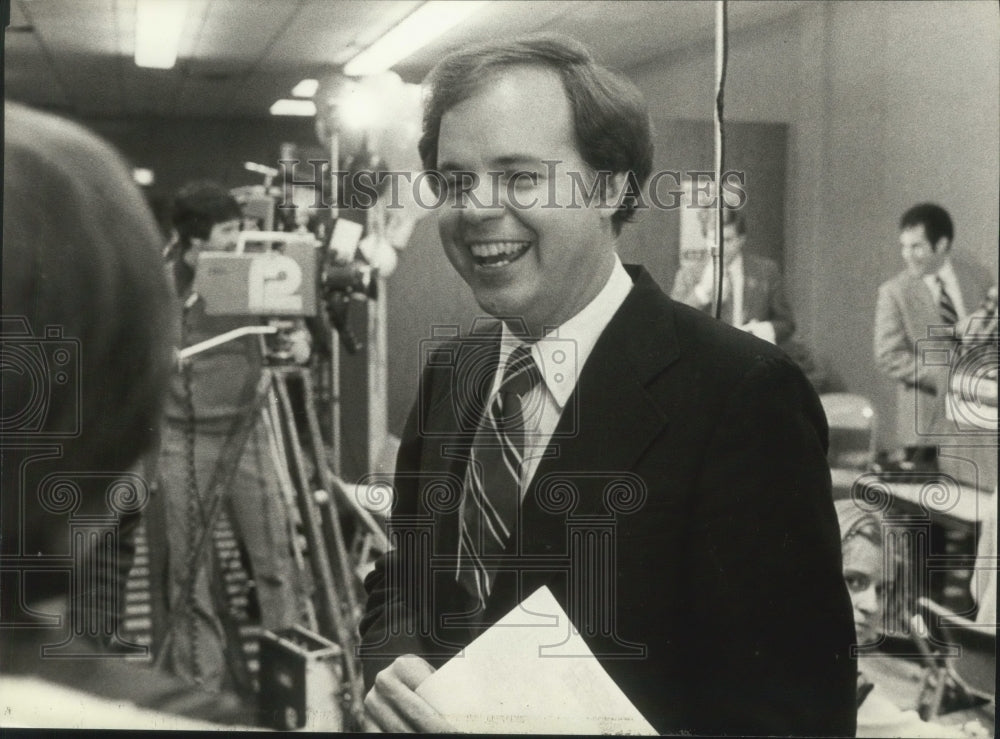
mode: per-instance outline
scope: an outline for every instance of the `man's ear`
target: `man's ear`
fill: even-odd
[[[611,219],[620,208],[627,198],[635,198],[639,194],[633,191],[634,187],[630,183],[631,179],[626,171],[621,173],[614,173],[604,179],[606,186],[603,203],[607,206],[599,209],[602,218]]]
[[[951,240],[945,236],[941,236],[934,246],[935,252],[938,254],[945,254],[951,251]]]

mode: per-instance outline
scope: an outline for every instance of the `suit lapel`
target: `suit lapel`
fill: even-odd
[[[478,422],[485,405],[499,357],[499,323],[490,330],[449,345],[441,356],[441,361],[450,371],[440,373],[441,380],[436,385],[429,404],[424,427],[427,431],[422,467],[428,483],[441,480],[446,486],[440,490],[449,504],[428,506],[434,518],[434,555],[454,556],[458,551],[459,506],[465,469]]]
[[[549,557],[567,552],[568,516],[611,515],[604,502],[607,484],[633,468],[637,459],[667,424],[667,417],[645,386],[676,358],[678,345],[672,313],[667,300],[648,274],[640,268],[633,276],[636,285],[601,336],[585,364],[550,443],[547,456],[541,460],[521,507],[520,537],[508,546],[510,556]],[[510,571],[500,571],[486,615],[488,619],[499,617],[536,588],[552,579],[552,568],[522,575],[520,593],[516,576]],[[561,494],[570,489],[576,505],[568,509],[562,505]]]
[[[940,322],[939,310],[930,289],[921,277],[906,273],[906,293],[909,297],[911,303],[914,322],[915,326],[921,327],[915,338],[926,338],[926,326]]]
[[[915,326],[920,327],[941,323],[940,309],[931,290],[921,277],[916,277],[907,272],[904,276],[904,292],[912,312]],[[990,281],[982,279],[981,272],[962,260],[952,258],[952,267],[961,293],[960,298],[966,314],[975,309],[979,301],[984,297]],[[924,331],[921,327],[917,337],[923,339]],[[952,295],[952,299],[956,301],[956,296]]]

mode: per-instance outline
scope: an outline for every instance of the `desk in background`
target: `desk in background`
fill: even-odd
[[[876,652],[866,656],[864,660],[859,662],[859,668],[872,683],[877,685],[882,694],[901,710],[905,711],[909,710],[918,711],[920,707],[920,693],[925,675],[925,666],[923,662],[905,659],[894,655]],[[981,706],[963,709],[937,715],[931,720],[937,724],[959,728],[971,721],[978,721],[986,732],[983,736],[995,736],[995,717],[990,703]]]

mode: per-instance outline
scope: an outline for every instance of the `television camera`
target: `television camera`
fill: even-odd
[[[243,231],[233,252],[201,252],[192,289],[204,302],[205,315],[267,319],[268,325],[246,326],[181,351],[181,359],[246,334],[266,334],[265,349],[268,361],[254,399],[251,419],[262,415],[287,505],[294,507],[289,520],[300,520],[304,535],[303,561],[307,561],[313,579],[315,605],[305,631],[308,643],[339,644],[334,660],[343,663],[342,682],[334,693],[324,689],[325,700],[318,699],[314,681],[302,679],[302,689],[277,706],[275,694],[260,692],[262,714],[276,719],[278,728],[302,728],[308,714],[340,715],[345,725],[358,728],[362,706],[360,675],[354,656],[354,625],[360,616],[359,589],[354,551],[385,548],[383,532],[369,513],[354,500],[328,463],[316,410],[312,371],[291,360],[288,337],[304,320],[327,317],[350,354],[361,348],[346,324],[350,302],[377,298],[378,272],[358,258],[343,264],[310,233]],[[211,530],[253,422],[248,420],[247,427],[232,435],[219,458],[207,492],[209,519],[205,531]],[[262,638],[269,648],[262,650],[261,673],[283,673],[303,658],[287,635],[266,632]],[[330,240],[356,247],[362,228],[342,219],[335,224]],[[355,542],[349,548],[341,526],[344,513],[353,525]],[[301,388],[303,407],[294,410],[288,381]],[[336,450],[339,413],[330,436]],[[208,547],[204,533],[198,549]],[[300,434],[301,415],[307,424]]]
[[[318,317],[324,308],[327,317],[340,336],[344,349],[353,355],[361,346],[346,322],[351,300],[377,299],[377,271],[358,259],[345,263],[336,261],[333,250],[326,250],[312,234],[268,231],[245,231],[240,234],[236,249],[231,252],[201,252],[193,289],[205,302],[206,315],[288,318]],[[351,221],[338,221],[331,240],[360,237],[360,227],[355,232]]]

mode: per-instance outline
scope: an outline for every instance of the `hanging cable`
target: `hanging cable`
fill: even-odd
[[[722,193],[722,182],[725,148],[724,125],[724,95],[728,53],[727,0],[715,0],[715,64],[716,92],[714,116],[714,171],[716,187],[716,210],[715,247],[713,251],[714,285],[714,315],[717,320],[721,317],[723,296],[724,270],[724,241],[723,226],[724,204]]]

